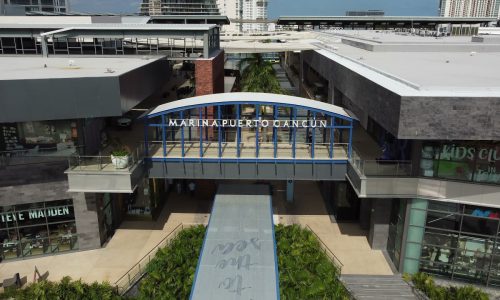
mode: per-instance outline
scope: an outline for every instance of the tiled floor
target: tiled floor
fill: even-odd
[[[213,188],[209,188],[205,191],[202,184],[198,183],[195,198],[173,192],[159,219],[155,222],[124,222],[104,248],[86,251],[0,263],[0,279],[7,278],[18,272],[22,276],[27,276],[28,281],[32,281],[35,265],[41,273],[49,272],[48,280],[58,280],[67,275],[87,282],[100,281],[108,281],[112,284],[146,254],[180,223],[189,224],[207,224],[213,195]],[[381,251],[371,249],[367,240],[367,232],[360,229],[358,224],[337,224],[331,223],[322,200],[316,182],[296,182],[295,190],[296,194],[295,201],[292,205],[284,201],[285,193],[282,182],[275,186],[273,197],[273,207],[276,219],[285,224],[297,223],[310,226],[327,245],[344,265],[342,272],[346,274],[393,274]]]

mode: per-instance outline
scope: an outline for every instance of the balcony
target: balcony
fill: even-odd
[[[347,167],[347,179],[351,184],[359,198],[422,198],[426,199],[498,206],[498,200],[500,196],[500,186],[454,181],[432,178],[419,177],[413,173],[414,167],[411,161],[385,161],[368,159],[364,159],[359,156],[359,152],[353,149],[353,155]]]
[[[144,151],[144,147],[138,147],[124,158],[112,159],[111,155],[85,156],[76,154],[69,157],[69,168],[64,172],[68,176],[69,188],[69,192],[88,192],[111,193],[132,193],[135,189],[142,178],[146,170],[143,163]]]

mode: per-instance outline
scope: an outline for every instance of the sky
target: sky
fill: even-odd
[[[414,16],[418,15],[425,16],[437,16],[439,4],[439,0],[269,0],[269,18],[276,18],[280,16],[317,15],[325,16],[340,15],[345,15],[345,10],[362,10],[375,9],[384,10],[387,15],[397,15]],[[71,0],[71,9],[78,12],[123,13],[134,13],[138,12],[141,0]]]

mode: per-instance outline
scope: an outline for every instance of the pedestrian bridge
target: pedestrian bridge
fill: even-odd
[[[79,163],[67,171],[71,191],[132,191],[137,181],[144,176],[151,178],[224,179],[297,180],[345,180],[348,161],[352,153],[353,118],[343,108],[319,101],[291,96],[261,93],[228,93],[201,96],[170,102],[159,106],[141,116],[144,125],[144,153],[138,154],[133,159],[134,165],[125,170],[115,170],[109,163],[95,172]]]
[[[147,132],[147,156],[153,164],[163,166],[163,175],[168,177],[168,167],[173,168],[172,163],[187,165],[205,174],[204,170],[193,167],[193,163],[199,166],[216,163],[220,170],[230,164],[239,168],[241,174],[241,165],[275,165],[275,176],[283,166],[293,166],[300,165],[308,169],[315,166],[331,172],[336,164],[345,166],[351,154],[353,119],[344,109],[333,105],[313,100],[291,96],[259,93],[229,93],[227,94],[215,94],[179,100],[161,105],[144,116]],[[153,175],[161,173],[158,168],[153,168]],[[187,173],[186,179],[196,175],[192,172]],[[294,178],[295,174],[289,174],[288,178]]]

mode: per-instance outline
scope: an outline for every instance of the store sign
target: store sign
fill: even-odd
[[[2,222],[6,222],[21,221],[38,219],[42,218],[49,217],[65,216],[70,214],[70,210],[68,206],[61,207],[50,208],[40,209],[36,209],[25,211],[16,212],[8,213],[4,213],[0,214],[0,219]]]
[[[444,145],[440,157],[441,159],[456,160],[462,160],[466,159],[473,160],[477,150],[478,159],[482,160],[486,160],[490,162],[495,162],[499,160],[496,149],[490,148],[479,148],[459,146],[459,147],[452,145],[453,146],[448,145]]]
[[[290,128],[327,128],[327,120],[270,120],[260,119],[256,120],[228,119],[219,120],[213,119],[170,119],[168,122],[168,126],[173,127],[225,127],[254,128],[261,127]]]

